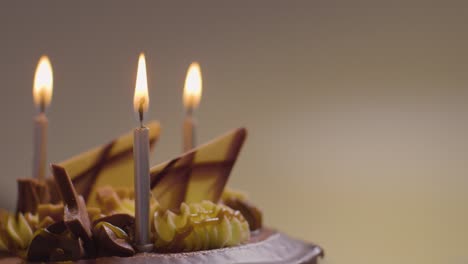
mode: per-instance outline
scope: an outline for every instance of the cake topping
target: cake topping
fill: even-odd
[[[42,182],[27,179],[18,181],[20,192],[26,194],[18,201],[19,214],[0,213],[0,251],[8,251],[32,261],[58,261],[75,260],[100,256],[131,256],[135,254],[135,195],[129,184],[122,186],[106,177],[115,176],[118,183],[122,177],[132,180],[130,166],[120,167],[121,163],[127,164],[127,138],[120,138],[112,143],[63,163],[64,165],[52,165],[53,178]],[[207,144],[201,146],[179,157],[151,169],[151,185],[154,196],[150,198],[151,238],[156,252],[182,252],[204,250],[240,245],[249,241],[251,231],[260,229],[262,225],[262,216],[260,210],[248,202],[246,195],[224,190],[231,170],[235,163],[246,136],[246,130],[242,128],[233,131]],[[49,196],[43,194],[45,190],[49,190]],[[122,173],[117,177],[116,172]],[[84,197],[88,197],[87,204]]]
[[[236,161],[241,148],[246,137],[246,129],[240,128],[231,132],[170,161],[154,167],[151,170],[151,186],[154,195],[162,207],[168,209],[179,209],[181,202],[192,203],[198,203],[204,200],[208,200],[214,202],[218,202],[226,184],[231,171]]]
[[[204,250],[239,245],[248,241],[250,236],[249,227],[247,222],[239,211],[233,210],[226,206],[219,204],[215,204],[209,201],[204,201],[200,203],[190,204],[182,203],[177,213],[170,210],[156,210],[154,217],[155,239],[155,250],[159,252],[174,252]]]
[[[125,232],[130,239],[131,240],[133,239],[134,235],[134,231],[135,219],[133,215],[125,214],[115,214],[107,216],[98,219],[93,222],[93,225],[96,226],[101,223],[104,222],[119,228]]]
[[[63,221],[60,221],[55,223],[47,228],[38,230],[35,235],[29,247],[27,258],[30,261],[60,261],[77,260],[85,256],[85,253],[83,248],[81,239],[76,239],[74,235],[69,230]]]
[[[103,213],[106,214],[124,213],[134,215],[134,199],[133,192],[127,189],[121,188],[114,188],[110,186],[103,186],[105,187],[98,188],[96,192],[96,201],[97,205],[101,208]]]
[[[130,238],[127,233],[118,227],[111,224],[107,222],[101,221],[93,227],[93,235],[97,241],[98,249],[98,256],[119,256],[123,257],[127,256],[131,256],[135,254],[135,250],[133,248],[130,243]]]
[[[72,180],[78,194],[83,196],[88,205],[94,206],[96,201],[95,197],[97,189],[102,186],[111,185],[115,187],[120,187],[133,186],[133,133],[127,133],[109,143],[75,156],[68,160],[57,164],[65,169]],[[145,125],[149,128],[149,133],[150,147],[154,148],[156,142],[159,137],[160,131],[160,126],[158,121],[153,121]]]
[[[47,217],[50,217],[54,222],[63,221],[63,214],[64,208],[63,204],[42,204],[38,206],[38,210],[37,211],[39,219],[41,220]]]
[[[251,231],[259,230],[262,226],[262,212],[254,205],[248,200],[247,195],[239,192],[238,191],[226,190],[223,194],[222,198],[222,202],[229,207],[235,210],[240,211],[245,218],[249,224],[249,227]]]
[[[39,204],[48,200],[47,195],[48,191],[46,186],[44,183],[40,183],[38,180],[30,178],[17,179],[18,187],[17,212],[22,213],[36,213]]]
[[[30,225],[27,221],[23,214],[18,214],[17,218],[14,215],[6,214],[2,216],[2,228],[3,238],[1,244],[10,250],[19,254],[24,254],[24,252],[27,248],[33,236],[33,231]]]
[[[84,246],[88,254],[93,255],[95,250],[93,242],[90,221],[85,202],[82,196],[78,196],[72,183],[64,168],[57,165],[52,165],[53,174],[59,188],[64,204],[64,222],[71,232],[77,237],[82,239],[84,243]]]

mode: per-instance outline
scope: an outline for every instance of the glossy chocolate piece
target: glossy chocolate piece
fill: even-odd
[[[18,188],[17,211],[19,213],[36,213],[38,205],[49,200],[47,194],[47,188],[45,184],[40,182],[36,179],[28,178],[22,178],[17,180]]]
[[[64,222],[60,221],[55,223],[47,228],[38,231],[35,235],[29,247],[27,258],[30,261],[39,262],[59,261],[78,260],[84,256],[84,250],[81,243],[81,240],[72,236]]]
[[[71,181],[64,168],[53,164],[52,166],[53,174],[60,191],[64,204],[64,221],[69,230],[78,238],[82,239],[86,251],[88,255],[93,256],[95,253],[95,249],[94,242],[92,238],[91,225],[85,202],[82,196],[78,196],[72,182]]]
[[[102,222],[107,224],[103,224],[96,226],[93,230],[93,234],[98,246],[98,256],[115,256],[124,257],[133,256],[135,253],[135,251],[128,241],[124,238],[118,236],[109,226],[113,226],[108,223]]]
[[[59,189],[53,177],[50,177],[45,179],[45,183],[47,187],[49,199],[48,203],[56,204],[60,202],[61,202],[61,197]]]
[[[95,226],[100,222],[106,222],[111,224],[121,229],[127,233],[131,240],[134,236],[134,230],[135,220],[134,216],[127,214],[114,214],[112,215],[106,216],[98,219],[93,222],[93,226]]]
[[[247,134],[246,128],[239,128],[204,145],[190,151],[177,158],[151,168],[151,190],[163,209],[177,209],[182,202],[193,203],[197,203],[203,200],[208,200],[216,203],[220,198]]]
[[[114,214],[112,215],[111,215],[100,218],[93,222],[93,226],[99,223],[100,222],[106,222],[118,227],[122,229],[132,228],[135,223],[135,217],[128,214]]]

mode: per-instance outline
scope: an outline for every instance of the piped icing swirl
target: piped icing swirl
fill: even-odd
[[[178,212],[174,212],[170,210],[157,210],[154,214],[155,250],[159,252],[182,252],[212,249],[239,245],[248,241],[250,237],[249,225],[241,213],[221,204],[216,204],[209,201],[203,201],[200,203],[188,204],[182,203]]]
[[[39,229],[43,228],[55,222],[51,217],[39,214],[23,213],[14,214],[4,211],[0,211],[0,251],[9,251],[21,255],[23,255],[28,248],[30,243],[34,236],[34,232]]]
[[[30,242],[33,237],[33,230],[31,226],[28,222],[23,214],[18,214],[17,218],[11,214],[3,214],[2,217],[1,226],[0,247],[0,251],[9,251],[16,252],[21,255],[28,247]]]

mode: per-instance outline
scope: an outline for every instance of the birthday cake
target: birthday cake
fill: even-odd
[[[28,178],[18,180],[18,199],[16,212],[0,211],[0,250],[2,254],[1,263],[46,262],[73,261],[81,263],[249,263],[320,263],[324,254],[319,246],[294,239],[282,233],[264,226],[261,211],[241,192],[226,188],[227,181],[246,137],[246,129],[239,128],[177,157],[150,169],[150,187],[152,195],[150,201],[150,226],[151,252],[141,253],[135,243],[135,194],[133,188],[133,137],[131,132],[104,145],[78,155],[68,160],[50,165],[52,175],[43,180]],[[150,147],[154,148],[159,136],[159,122],[148,123]]]

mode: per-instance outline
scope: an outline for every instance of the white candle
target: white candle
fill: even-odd
[[[51,101],[53,85],[53,75],[51,63],[47,56],[42,56],[39,61],[36,70],[34,80],[33,93],[34,103],[39,109],[39,113],[34,120],[34,135],[33,139],[34,143],[33,156],[33,177],[37,178],[40,180],[44,180],[45,176],[47,159],[47,136],[48,120],[45,114],[45,110]]]
[[[183,148],[184,152],[188,151],[196,147],[196,123],[193,117],[193,113],[200,103],[202,90],[202,79],[200,65],[194,61],[189,67],[187,73],[184,87],[183,100],[184,105],[186,109],[186,115],[184,120],[183,129]]]
[[[195,121],[192,114],[192,111],[189,112],[191,113],[187,113],[184,119],[183,130],[183,148],[184,152],[186,152],[194,148],[196,144],[195,139],[196,138],[195,133],[195,125],[196,127]]]
[[[47,116],[43,113],[39,113],[34,120],[34,136],[33,140],[34,142],[33,171],[33,176],[40,180],[44,180],[45,176],[47,155],[47,137],[48,121]]]
[[[134,109],[138,114],[138,118],[140,123],[140,127],[135,129],[134,134],[134,176],[135,198],[135,242],[137,250],[141,252],[147,252],[152,251],[153,245],[150,240],[150,197],[150,179],[149,156],[149,129],[143,126],[144,113],[148,110],[149,101],[147,80],[146,71],[146,64],[144,54],[140,54],[139,58],[135,91],[134,98]]]
[[[134,184],[135,190],[135,216],[136,224],[135,241],[138,246],[145,246],[150,243],[150,224],[149,220],[150,204],[149,205],[150,197],[149,150],[149,129],[145,127],[141,127],[134,130],[134,162],[135,180]],[[140,251],[147,251],[143,249]]]

